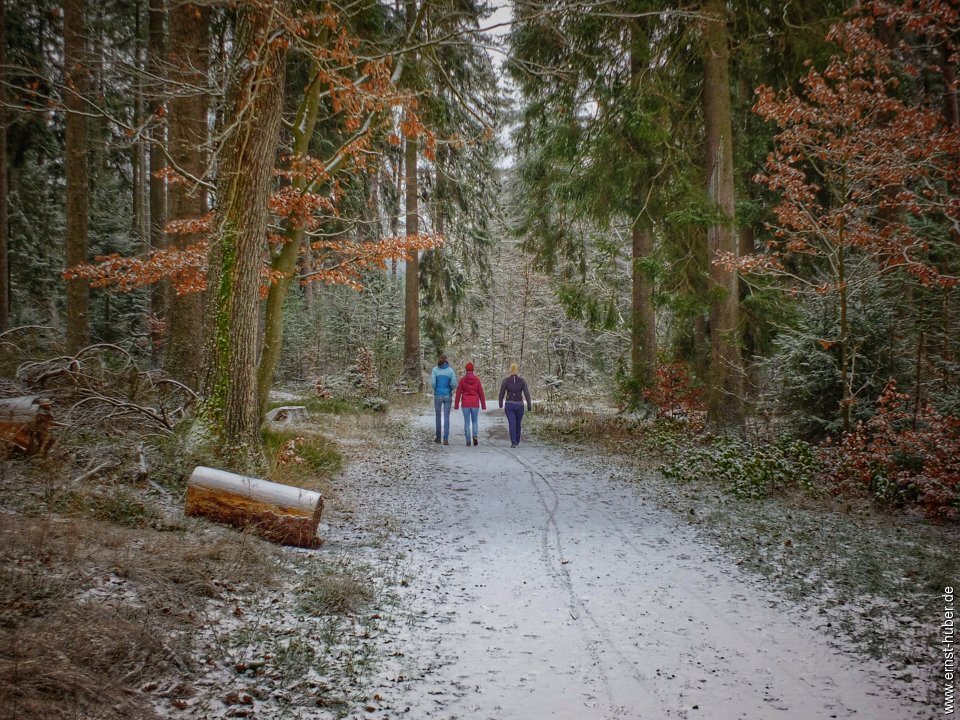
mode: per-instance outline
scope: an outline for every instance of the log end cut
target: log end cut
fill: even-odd
[[[322,495],[312,491],[205,467],[196,467],[188,483],[185,507],[185,514],[204,518],[239,528],[252,528],[258,535],[277,543],[307,548],[316,547],[322,543],[317,534],[324,504]]]
[[[47,446],[48,434],[54,423],[51,400],[33,396],[23,396],[14,398],[0,400],[0,444],[4,456],[19,452],[28,455],[38,454]]]

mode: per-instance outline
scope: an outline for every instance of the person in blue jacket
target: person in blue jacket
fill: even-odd
[[[443,432],[442,441],[444,445],[448,445],[451,406],[454,392],[457,386],[457,378],[453,369],[448,365],[446,355],[439,355],[437,366],[433,368],[431,375],[431,383],[434,393],[434,403],[436,419],[436,430],[435,443],[439,444],[441,440],[441,407],[443,410]]]

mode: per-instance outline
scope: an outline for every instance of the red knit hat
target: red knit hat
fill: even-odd
[[[466,371],[472,372],[474,370],[474,366],[472,362],[468,362],[466,365]]]

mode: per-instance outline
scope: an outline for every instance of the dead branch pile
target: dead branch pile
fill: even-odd
[[[72,428],[95,428],[103,432],[172,433],[175,424],[187,414],[198,397],[191,389],[155,370],[143,370],[133,355],[118,345],[102,343],[88,346],[75,354],[23,361],[16,368],[14,380],[0,385],[0,396],[40,395],[51,400],[57,420]]]

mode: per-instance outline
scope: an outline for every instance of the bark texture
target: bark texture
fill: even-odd
[[[89,70],[87,66],[86,47],[87,30],[85,0],[64,0],[64,57],[65,79],[64,101],[66,109],[65,130],[66,231],[65,235],[66,267],[72,267],[87,260],[88,246],[89,172],[87,128],[85,100],[89,86]],[[72,353],[89,343],[89,285],[87,279],[66,280],[66,331],[67,351]]]
[[[272,261],[271,268],[281,275],[272,283],[267,295],[262,353],[257,373],[259,414],[262,418],[266,412],[273,378],[281,355],[283,336],[283,307],[303,248],[309,256],[309,242],[303,225],[288,225],[286,232],[286,243]],[[321,94],[324,87],[319,76],[320,67],[314,67],[314,76],[304,96],[293,125],[293,155],[305,155],[309,153],[310,141],[314,134],[318,116]],[[303,175],[292,178],[292,185],[301,192],[307,188],[307,179]]]
[[[7,173],[7,123],[6,96],[6,0],[0,0],[0,332],[6,331],[9,326],[9,299],[10,295],[9,282],[8,221],[7,202],[8,196]]]
[[[199,182],[205,178],[207,164],[209,95],[207,91],[209,62],[209,36],[210,7],[190,4],[178,4],[170,8],[169,19],[171,43],[170,74],[174,89],[170,102],[169,133],[170,154],[175,166],[188,175],[186,182],[171,185],[168,194],[168,216],[170,221],[196,219],[207,213],[207,192]],[[195,292],[184,295],[170,294],[167,315],[168,332],[165,362],[165,367],[175,378],[195,389],[199,384],[202,362],[204,292]],[[191,234],[172,234],[168,241],[177,248],[195,244],[201,238]]]
[[[188,482],[185,509],[186,515],[203,517],[236,527],[253,529],[260,535],[275,542],[303,547],[317,547],[320,543],[317,532],[324,504],[323,497],[317,492],[200,466],[195,469]]]
[[[202,415],[227,452],[234,448],[258,452],[259,411],[257,390],[258,313],[260,302],[261,269],[267,245],[268,201],[272,186],[272,175],[279,137],[286,51],[286,43],[270,36],[281,18],[284,2],[267,4],[243,5],[238,9],[231,73],[227,92],[226,117],[230,119],[230,129],[221,151],[218,178],[217,234],[211,245],[208,266],[207,320],[206,337],[208,341],[204,374]]]
[[[738,329],[738,275],[716,264],[717,253],[738,253],[738,237],[735,231],[733,152],[730,92],[728,35],[726,27],[726,7],[723,0],[709,0],[704,7],[708,17],[703,24],[703,50],[704,82],[703,101],[706,141],[706,179],[708,203],[718,215],[718,220],[708,227],[707,233],[711,300],[710,322],[711,350],[710,385],[708,397],[708,424],[715,430],[723,432],[740,432],[744,421],[742,401],[742,371]]]
[[[420,354],[419,276],[419,252],[413,251],[406,261],[404,303],[404,377],[418,387],[422,386],[423,381]],[[406,232],[407,236],[419,234],[417,158],[418,158],[418,144],[415,138],[407,138],[405,147],[406,193]]]
[[[161,79],[164,75],[165,31],[165,0],[148,0],[148,70],[153,83],[149,93],[149,109],[151,116],[149,164],[149,240],[152,251],[165,247],[165,228],[167,215],[166,196],[166,180],[161,176],[166,164],[163,147],[166,141],[165,126],[165,109]],[[151,287],[151,314],[158,319],[165,319],[169,282],[162,281]],[[162,345],[163,337],[155,332],[152,339],[155,354]]]
[[[648,228],[636,226],[632,229],[632,274],[631,361],[633,378],[639,387],[648,387],[652,384],[657,360],[656,322],[653,301],[653,281],[643,264],[653,255],[653,237]]]

